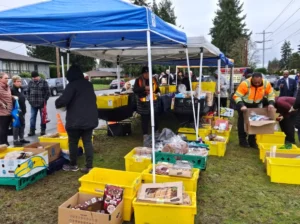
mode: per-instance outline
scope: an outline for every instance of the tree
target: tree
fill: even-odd
[[[244,21],[246,17],[246,15],[241,16],[243,6],[240,2],[240,0],[219,0],[218,6],[221,8],[216,11],[216,16],[213,21],[213,28],[211,28],[209,33],[212,37],[212,43],[218,47],[221,51],[227,55],[230,50],[235,42],[240,38],[249,38],[252,33],[248,33],[249,29],[246,29],[246,25]]]
[[[175,15],[174,8],[172,2],[173,1],[167,0],[162,0],[159,4],[158,13],[159,11],[158,15],[160,18],[169,23],[176,25],[176,21],[177,17]]]
[[[281,69],[288,69],[289,67],[289,61],[292,54],[291,44],[290,41],[285,41],[281,48],[281,62],[280,60],[281,65]]]
[[[268,74],[268,70],[265,68],[259,68],[255,69],[255,72],[259,72],[264,74]]]
[[[153,0],[152,11],[157,15],[159,15],[159,9],[156,3],[156,0]]]
[[[132,0],[131,2],[136,5],[149,7],[149,3],[145,0]]]
[[[268,62],[268,70],[271,74],[275,74],[279,72],[277,71],[280,71],[280,61],[276,58],[272,59],[274,60]]]
[[[289,69],[299,69],[300,67],[300,57],[299,53],[293,53],[290,58],[289,61]]]

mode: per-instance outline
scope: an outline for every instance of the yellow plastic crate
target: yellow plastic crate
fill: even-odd
[[[227,137],[229,139],[231,133],[232,127],[230,127],[228,131],[226,131],[216,130],[212,129],[212,134],[215,134],[221,136]]]
[[[190,178],[183,177],[179,177],[163,175],[156,175],[156,183],[175,182],[183,182],[184,187],[185,191],[196,192],[197,192],[197,186],[198,180],[200,173],[200,169],[194,168],[193,169],[193,176]],[[153,164],[149,165],[147,169],[143,171],[142,175],[142,179],[143,183],[153,183],[153,174],[151,173],[152,169],[152,165]]]
[[[148,167],[151,163],[151,159],[145,158],[138,159],[133,157],[135,153],[134,149],[131,151],[124,157],[125,161],[125,170],[131,172],[142,172],[146,169],[148,168]]]
[[[158,204],[152,203],[140,202],[134,199],[133,203],[135,214],[135,224],[195,224],[195,216],[197,213],[197,207],[196,192],[186,192],[190,195],[192,203],[191,205],[177,205],[157,203]]]
[[[160,86],[159,89],[160,87],[160,91],[161,95],[163,95],[167,93],[166,90],[166,86]]]
[[[274,134],[268,134],[260,135],[256,135],[256,140],[257,144],[261,143],[265,143],[282,144],[282,146],[285,142],[285,138],[286,136],[284,132],[274,132]]]
[[[177,89],[177,86],[175,85],[170,85],[169,88],[169,93],[175,93]]]
[[[268,157],[267,160],[268,160],[268,164],[267,169],[269,169],[268,173],[269,173],[271,180],[271,182],[277,183],[294,184],[300,184],[300,174],[299,176],[300,170],[300,159],[294,158],[272,158]]]
[[[86,175],[82,176],[79,180],[81,187],[79,188],[79,192],[86,193],[99,194],[99,195],[103,194],[106,184],[110,184],[116,186],[124,188],[124,192],[123,196],[124,200],[124,212],[123,217],[124,221],[130,221],[133,210],[132,206],[132,202],[136,195],[139,188],[141,184],[141,173],[130,172],[126,171],[106,169],[100,168],[94,168]]]
[[[69,148],[68,141],[68,137],[67,133],[60,133],[58,138],[51,138],[44,136],[38,137],[40,142],[55,143],[59,143],[62,150],[63,149],[68,150]],[[80,147],[84,149],[83,143],[81,139],[80,138],[78,145],[78,147]],[[92,143],[93,141],[93,135],[92,137]]]
[[[184,134],[187,138],[187,140],[192,141],[199,140],[195,138],[197,137],[196,136],[195,129],[193,128],[179,128],[178,130],[178,134]],[[200,128],[202,129],[197,129],[199,130],[198,135],[203,139],[209,134],[211,130],[207,128]]]
[[[265,156],[267,151],[270,151],[272,146],[276,146],[277,148],[276,153],[289,153],[293,154],[294,153],[296,154],[300,152],[300,150],[296,145],[292,145],[292,149],[278,149],[284,145],[285,144],[277,144],[263,143],[259,143],[258,146],[260,153],[259,151],[260,159],[263,161],[261,162],[265,162]]]
[[[207,141],[205,143],[209,145],[209,155],[212,156],[217,156],[221,157],[225,156],[225,154],[227,146],[228,141],[228,137],[224,137],[226,138],[226,141],[224,142]]]
[[[6,155],[7,153],[15,151],[21,151],[25,148],[23,147],[10,147],[8,148],[4,151],[0,152],[0,159],[3,159]]]
[[[120,95],[121,101],[121,106],[127,106],[128,104],[128,95]]]
[[[202,82],[201,87],[202,91],[215,92],[216,90],[216,82]],[[194,91],[197,87],[199,83],[200,82],[192,82],[192,88]]]
[[[100,109],[112,109],[116,108],[121,107],[122,103],[122,100],[120,96],[97,96],[97,108]]]

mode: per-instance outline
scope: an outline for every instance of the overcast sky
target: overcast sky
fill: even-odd
[[[267,61],[272,59],[275,57],[280,58],[280,48],[285,38],[290,41],[295,52],[297,49],[297,45],[300,44],[300,32],[296,32],[300,29],[300,0],[240,0],[244,3],[244,13],[247,14],[246,21],[247,27],[253,32],[252,39],[256,41],[262,40],[262,35],[258,35],[255,33],[260,33],[269,26],[269,25],[291,1],[293,1],[286,10],[266,31],[270,32],[277,30],[273,35],[267,38],[273,40],[266,44],[266,48],[272,47],[271,51],[266,49],[265,66],[267,66]],[[208,34],[209,30],[212,26],[212,21],[215,15],[218,0],[172,0],[177,18],[177,24],[183,26],[187,35],[192,36],[204,35],[207,39],[212,40]],[[41,0],[0,0],[0,10],[5,10],[10,8],[28,4],[32,4],[37,2],[41,2]],[[26,54],[26,48],[17,44],[0,43],[0,48],[6,49],[16,53]],[[258,44],[257,47],[262,48],[262,44]],[[292,16],[285,24],[284,22],[291,16]],[[260,58],[262,64],[262,56]],[[271,34],[265,36],[267,37]]]

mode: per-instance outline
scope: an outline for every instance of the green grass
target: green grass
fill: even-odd
[[[236,128],[234,126],[231,136],[230,142],[227,147],[227,151],[225,157],[220,158],[216,157],[209,157],[206,171],[201,172],[197,197],[198,211],[195,224],[226,224],[263,223],[286,224],[299,223],[300,217],[300,186],[294,185],[287,185],[270,183],[270,179],[266,174],[264,165],[259,159],[257,150],[249,149],[242,149],[238,145]],[[78,179],[82,174],[78,172],[70,173],[59,171],[18,192],[12,187],[0,187],[0,223],[11,224],[52,224],[57,223],[58,210],[58,206],[78,191],[79,186]],[[134,147],[142,144],[142,138],[139,123],[135,122],[133,127],[134,131],[133,136],[123,137],[107,137],[105,131],[98,131],[95,140],[95,166],[100,167],[124,170],[125,165],[123,157]],[[178,127],[173,116],[164,115],[160,124],[164,126],[168,124],[174,129]],[[85,163],[82,156],[79,161],[81,166]],[[167,116],[171,122],[166,122]]]
[[[105,90],[109,89],[109,85],[107,84],[93,84],[94,88],[95,91],[104,90]]]

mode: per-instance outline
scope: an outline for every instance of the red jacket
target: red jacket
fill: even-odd
[[[296,98],[292,97],[276,97],[275,102],[275,108],[277,109],[277,113],[278,113],[284,117],[287,117],[295,113],[289,113],[290,108],[294,105]]]

